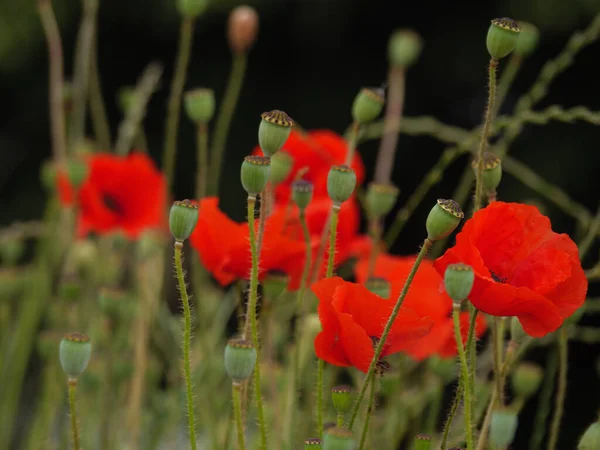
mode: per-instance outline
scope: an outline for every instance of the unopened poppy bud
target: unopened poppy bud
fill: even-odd
[[[280,272],[272,272],[267,275],[263,283],[264,294],[267,299],[275,299],[280,297],[286,290],[288,286],[290,281],[290,277],[286,273]]]
[[[337,166],[332,166],[328,174],[327,185],[328,196],[333,200],[334,204],[340,204],[348,200],[354,192],[357,180],[355,172],[349,167],[344,165],[335,165]]]
[[[75,378],[85,371],[91,356],[92,347],[91,342],[89,337],[83,334],[77,333],[70,333],[61,340],[59,348],[59,358],[63,371],[71,378]]]
[[[424,434],[420,434],[415,437],[415,441],[414,450],[430,450],[431,446],[431,437],[428,435]]]
[[[229,17],[227,36],[231,50],[235,53],[246,53],[252,46],[257,36],[259,24],[259,17],[255,9],[250,6],[244,5],[234,8]]]
[[[440,358],[437,354],[428,359],[428,366],[433,373],[438,376],[442,380],[445,385],[451,382],[455,379],[457,375],[456,366],[456,360],[453,358]]]
[[[72,302],[80,299],[82,290],[82,284],[80,278],[74,273],[70,272],[63,275],[60,280],[58,289],[60,297],[65,300]]]
[[[520,32],[515,46],[514,53],[519,56],[526,57],[530,56],[535,50],[538,44],[540,35],[539,30],[536,26],[532,24],[527,22],[519,21],[519,25],[521,28],[521,32]]]
[[[351,390],[350,386],[344,385],[332,387],[331,392],[332,400],[334,407],[338,414],[345,414],[349,410],[352,405],[352,401]]]
[[[242,382],[250,377],[255,366],[257,358],[257,352],[252,343],[252,342],[242,339],[233,339],[228,341],[224,354],[225,366],[227,374],[232,378],[234,382]]]
[[[387,184],[371,183],[367,189],[366,198],[367,212],[374,218],[381,218],[387,215],[395,205],[399,194],[399,189],[391,184]]]
[[[355,98],[352,108],[352,116],[355,123],[364,124],[372,121],[378,117],[381,113],[385,102],[384,92],[383,89],[377,88],[363,88]]]
[[[293,167],[294,160],[290,154],[284,151],[280,151],[271,157],[270,179],[273,185],[277,185],[282,182],[287,178],[291,171]]]
[[[304,449],[307,450],[321,450],[322,448],[322,443],[321,439],[317,438],[309,438],[304,441]]]
[[[170,210],[169,221],[170,231],[177,242],[182,242],[190,236],[194,229],[198,221],[199,215],[199,209],[198,205],[187,199],[182,201],[175,201]]]
[[[258,134],[259,145],[266,157],[271,157],[283,147],[291,132],[294,122],[285,112],[277,110],[262,113]]]
[[[269,158],[258,156],[246,156],[241,167],[241,181],[243,187],[249,195],[254,197],[264,190],[270,177],[270,162]]]
[[[212,89],[200,88],[185,93],[184,100],[184,104],[185,110],[190,120],[195,123],[208,123],[213,117],[215,110],[215,101],[214,92]]]
[[[600,422],[596,422],[589,426],[585,432],[582,436],[578,444],[577,450],[595,450],[600,449]]]
[[[508,409],[499,409],[492,412],[489,436],[490,443],[496,448],[506,448],[513,442],[518,426],[518,417],[517,413]]]
[[[292,198],[294,202],[295,202],[299,209],[304,210],[310,203],[312,199],[313,195],[314,187],[312,183],[306,180],[298,180],[293,182],[291,186],[292,194]]]
[[[134,86],[125,86],[118,90],[117,97],[117,101],[120,108],[123,114],[127,114],[133,107],[135,103],[136,99],[136,90]]]
[[[448,199],[438,199],[436,204],[432,209],[429,214],[426,221],[426,227],[428,235],[428,239],[433,241],[441,239],[451,234],[456,228],[460,222],[460,220],[464,218],[464,214],[459,205],[454,200]]]
[[[513,389],[517,396],[528,398],[534,395],[538,391],[543,375],[543,371],[541,367],[532,363],[520,363],[512,374],[511,380]]]
[[[389,299],[391,292],[391,285],[385,278],[377,277],[371,277],[365,282],[365,287],[371,292],[375,294],[384,299]]]
[[[199,16],[206,8],[208,4],[208,0],[177,0],[177,6],[179,13],[183,16],[187,18],[195,18]]]
[[[324,435],[323,444],[323,450],[354,450],[356,443],[353,437],[352,432],[344,428],[334,427],[325,431]]]
[[[472,267],[466,264],[460,263],[448,265],[444,274],[444,285],[446,291],[455,304],[459,304],[469,296],[473,287],[475,276]]]
[[[488,31],[486,43],[489,54],[493,59],[498,60],[503,58],[512,52],[515,47],[521,29],[517,23],[517,22],[509,18],[498,18],[492,20]]]
[[[526,333],[517,317],[513,317],[511,320],[510,332],[511,340],[520,345],[529,338],[529,335]]]
[[[417,33],[412,30],[397,30],[391,35],[388,46],[388,53],[389,61],[392,66],[396,66],[409,67],[413,65],[421,54],[423,43],[422,39]]]
[[[485,191],[495,191],[500,183],[502,176],[501,158],[492,152],[484,152],[483,157],[483,166],[482,181]],[[478,161],[474,160],[471,165],[476,172],[477,169]]]

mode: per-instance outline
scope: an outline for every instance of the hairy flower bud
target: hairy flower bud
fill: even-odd
[[[343,414],[347,412],[352,405],[352,401],[351,390],[350,386],[344,385],[336,386],[331,389],[332,400],[334,407],[338,414]]]
[[[503,58],[512,52],[515,47],[521,29],[517,23],[517,22],[509,18],[499,18],[492,20],[488,31],[486,43],[489,54],[493,59],[498,60]]]
[[[353,437],[352,432],[347,429],[343,428],[336,427],[332,427],[325,431],[324,435],[323,444],[323,450],[354,450],[356,443]]]
[[[225,367],[228,374],[235,382],[241,382],[249,378],[255,366],[257,357],[257,352],[252,343],[252,342],[241,339],[233,339],[228,342],[224,352]]]
[[[170,209],[169,222],[170,230],[176,241],[181,242],[189,238],[197,223],[199,216],[199,209],[198,204],[193,203],[189,200],[185,200],[181,201],[175,201]]]
[[[314,188],[313,184],[311,182],[304,180],[299,180],[292,183],[291,187],[292,193],[292,198],[294,202],[295,202],[299,209],[303,210],[309,205],[312,200]]]
[[[381,218],[387,215],[393,208],[397,200],[399,193],[399,189],[391,184],[386,184],[370,183],[366,195],[366,202],[368,214],[369,214],[374,218]]]
[[[500,157],[493,153],[489,152],[484,152],[483,157],[483,164],[482,183],[486,192],[494,192],[500,183],[502,176],[502,169]],[[476,172],[477,169],[478,161],[474,160],[471,165]]]
[[[290,154],[284,151],[279,151],[271,157],[270,179],[273,185],[277,185],[283,182],[287,178],[291,171],[293,167],[294,160]]]
[[[471,266],[461,263],[448,265],[444,274],[444,283],[446,291],[455,304],[459,304],[466,299],[467,299],[473,287],[475,277],[474,272]]]
[[[59,348],[59,357],[61,366],[64,372],[71,378],[75,378],[85,371],[91,356],[92,346],[89,337],[83,334],[77,333],[70,333],[61,340]]]
[[[243,188],[245,189],[249,196],[256,196],[264,190],[270,177],[270,161],[268,158],[259,156],[246,156],[241,166],[241,180]]]
[[[518,425],[518,417],[517,413],[508,409],[499,409],[492,412],[491,423],[490,425],[489,438],[490,443],[496,448],[508,448],[514,439]]]
[[[258,134],[259,145],[266,157],[271,157],[283,147],[291,132],[294,122],[285,112],[277,110],[262,113]]]
[[[184,100],[184,104],[185,110],[190,120],[195,123],[208,123],[213,117],[215,110],[215,101],[214,92],[212,89],[200,88],[185,93]]]
[[[228,24],[227,36],[230,48],[235,53],[244,53],[251,49],[257,36],[259,25],[259,17],[255,9],[250,6],[244,5],[234,8],[229,17]]]
[[[352,195],[356,186],[357,179],[355,172],[350,167],[343,165],[335,165],[337,166],[332,166],[328,174],[327,187],[328,194],[335,204],[340,204],[348,200]]]
[[[532,24],[527,22],[519,21],[519,25],[521,28],[514,50],[514,54],[524,57],[528,57],[534,52],[537,47],[539,40],[540,34],[539,30],[536,26]]]
[[[429,239],[433,241],[441,239],[451,234],[456,228],[460,222],[460,220],[464,218],[464,214],[459,205],[454,200],[448,199],[438,199],[436,204],[432,209],[429,214],[426,221],[426,227]]]
[[[389,299],[391,292],[391,285],[385,278],[377,277],[371,277],[365,282],[365,287],[371,292],[375,294],[384,299]]]
[[[410,67],[416,62],[421,53],[423,46],[423,42],[421,37],[417,33],[412,30],[395,30],[391,36],[388,45],[388,57],[389,61],[392,66]]]
[[[533,396],[538,390],[543,377],[543,371],[541,367],[535,364],[526,362],[518,365],[512,374],[511,379],[514,392],[519,396],[526,398]]]
[[[355,123],[364,124],[372,121],[381,114],[385,101],[384,93],[383,89],[377,88],[363,88],[355,98],[352,108],[352,116]]]

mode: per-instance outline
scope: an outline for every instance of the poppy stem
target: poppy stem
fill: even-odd
[[[91,48],[90,64],[89,97],[91,118],[95,136],[98,143],[103,149],[110,149],[112,141],[109,123],[103,98],[102,88],[100,80],[98,65],[97,46],[97,33],[95,33],[93,44]]]
[[[250,325],[252,342],[257,352],[257,361],[260,361],[260,356],[258,334],[257,308],[258,292],[258,273],[259,267],[256,234],[254,224],[255,209],[256,197],[248,196],[248,221],[250,244],[252,262],[250,280],[250,291],[249,302],[247,308],[246,323]],[[267,450],[267,445],[266,426],[263,407],[261,389],[260,363],[256,363],[253,373],[255,396],[258,416],[261,440],[261,450]]]
[[[324,376],[324,372],[325,364],[324,360],[319,358],[318,360],[317,375],[317,415],[316,419],[317,423],[317,432],[318,436],[322,439],[323,434],[324,430],[323,413],[323,396]]]
[[[188,421],[188,425],[190,444],[192,450],[196,450],[195,423],[195,418],[193,396],[193,389],[191,373],[190,354],[191,328],[191,310],[184,273],[183,271],[182,256],[183,242],[176,241],[174,245],[174,257],[176,276],[178,281],[179,289],[184,310],[184,325],[183,346],[184,368],[184,375],[186,386]]]
[[[175,165],[177,145],[177,136],[180,114],[181,99],[185,83],[187,69],[189,64],[192,47],[193,34],[195,19],[190,17],[184,17],[181,23],[178,50],[175,65],[175,71],[173,76],[168,104],[167,115],[165,126],[165,139],[162,158],[163,168],[166,178],[168,187],[171,187],[173,180]]]
[[[483,155],[487,147],[489,135],[495,109],[496,83],[496,69],[498,65],[498,60],[491,58],[489,64],[489,81],[488,88],[489,92],[484,124],[483,127],[480,144],[477,156],[476,183],[474,206],[474,212],[478,211],[482,207],[483,187],[483,178],[482,180],[484,166]]]
[[[493,320],[492,331],[492,345],[493,355],[494,377],[494,384],[498,400],[503,404],[503,387],[501,370],[502,372],[502,346],[503,340],[500,327],[500,318],[494,316]]]
[[[356,149],[358,138],[358,134],[360,126],[357,122],[353,122],[351,129],[350,135],[348,139],[348,145],[346,157],[344,164],[349,167],[351,166],[354,156]]]
[[[568,354],[568,335],[566,327],[564,325],[559,331],[557,344],[558,348],[558,371],[557,392],[555,400],[555,406],[550,431],[547,450],[555,450],[558,440],[561,422],[564,410],[564,405],[566,396],[567,382]]]
[[[245,450],[245,442],[244,427],[242,419],[241,402],[241,390],[242,384],[234,382],[232,384],[232,391],[233,407],[236,426],[238,441],[238,450]]]
[[[333,276],[336,247],[337,228],[338,224],[340,206],[334,204],[332,208],[331,223],[330,227],[329,246],[328,263],[327,267],[326,278],[329,278]]]
[[[197,161],[196,184],[196,199],[201,199],[207,196],[207,188],[208,166],[209,162],[208,155],[208,130],[206,122],[200,122],[197,127]]]
[[[553,348],[548,355],[545,367],[545,375],[540,394],[538,406],[535,417],[533,430],[529,444],[529,450],[537,450],[541,448],[545,435],[546,426],[551,406],[550,406],[556,378],[556,374],[558,365],[557,353]]]
[[[461,376],[463,380],[464,392],[464,406],[465,432],[466,436],[467,450],[473,450],[472,417],[472,408],[469,371],[465,349],[463,344],[460,326],[460,305],[456,303],[453,307],[453,314],[455,333],[457,348],[461,366]]]
[[[371,376],[371,387],[367,410],[363,427],[359,449],[359,450],[363,450],[367,439],[368,430],[369,430],[370,419],[374,410],[376,406],[375,402],[377,390],[377,381],[375,378],[375,372]]]
[[[369,367],[367,373],[367,377],[361,388],[356,401],[348,428],[352,430],[354,424],[368,385],[368,381],[374,371],[382,353],[388,336],[395,320],[405,299],[415,275],[421,263],[427,254],[433,243],[430,239],[425,239],[420,251],[409,274],[399,297],[392,311],[383,331],[381,338],[378,343]]]
[[[371,251],[369,257],[368,270],[368,274],[367,279],[371,278],[374,275],[376,263],[379,251],[379,245],[381,240],[382,228],[381,224],[380,219],[376,218],[370,219],[369,225],[370,233],[371,237],[372,245]]]
[[[78,381],[76,378],[69,378],[68,383],[68,391],[69,409],[71,429],[73,445],[73,449],[80,449],[80,444],[77,413],[76,404],[76,389]]]

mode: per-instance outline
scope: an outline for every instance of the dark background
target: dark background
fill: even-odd
[[[530,87],[545,60],[556,55],[574,30],[585,27],[600,9],[599,0],[493,0],[473,2],[441,1],[343,0],[257,0],[245,2],[258,8],[261,19],[260,35],[249,59],[247,76],[228,141],[225,169],[221,187],[223,208],[234,218],[244,218],[243,193],[239,180],[239,162],[256,144],[260,112],[282,108],[306,128],[329,128],[341,133],[349,126],[351,102],[360,87],[384,83],[387,71],[386,52],[388,35],[397,27],[412,27],[425,39],[424,53],[408,76],[405,115],[432,115],[447,123],[469,128],[480,124],[487,93],[485,37],[490,19],[505,15],[535,23],[543,33],[538,51],[526,62],[502,111],[509,112],[519,95]],[[33,0],[0,1],[0,224],[40,217],[45,198],[38,176],[40,164],[50,154],[46,49]],[[119,87],[133,84],[149,61],[160,61],[166,67],[160,90],[152,99],[145,124],[152,155],[158,157],[162,149],[166,99],[177,43],[179,19],[172,0],[101,0],[99,19],[99,61],[102,83],[114,136],[120,117],[115,98]],[[569,125],[554,123],[546,127],[528,126],[511,149],[512,153],[594,212],[599,204],[600,130],[584,123]],[[208,12],[197,23],[187,87],[213,87],[218,100],[222,97],[232,61],[225,37],[226,14],[241,1],[213,0]],[[596,416],[600,403],[596,362],[600,347],[573,343],[570,357],[568,398],[559,450],[573,449],[577,438]],[[600,110],[600,89],[596,67],[600,44],[593,44],[577,56],[576,63],[552,84],[549,95],[537,108],[558,104],[567,107],[583,104],[593,110]],[[401,205],[445,146],[431,138],[401,136],[393,179],[402,190]],[[422,237],[424,219],[434,199],[451,195],[467,158],[452,166],[443,182],[434,189],[409,223],[394,251],[398,253],[413,253]],[[175,196],[179,199],[193,194],[194,127],[182,115]],[[64,42],[67,76],[71,74],[73,48],[78,25],[80,1],[54,0]],[[498,193],[506,201],[541,199],[507,174]],[[523,413],[515,449],[526,448],[536,402],[530,402]],[[573,233],[574,222],[546,202],[556,231]],[[368,168],[372,169],[378,143],[371,142],[359,148]],[[583,266],[589,267],[599,258],[597,245]],[[543,362],[545,351],[533,351],[532,358]],[[583,318],[584,325],[594,325],[593,318]]]

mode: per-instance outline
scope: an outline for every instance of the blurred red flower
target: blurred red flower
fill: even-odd
[[[103,234],[115,231],[121,231],[131,238],[135,238],[145,229],[161,227],[164,223],[167,198],[165,177],[156,167],[151,159],[145,153],[132,153],[126,157],[122,157],[107,153],[97,153],[86,158],[89,170],[88,176],[77,191],[72,187],[64,174],[58,174],[57,185],[60,201],[65,205],[78,204],[78,235],[85,235],[92,232]]]
[[[315,338],[315,350],[318,357],[331,364],[339,366],[353,366],[366,373],[374,355],[374,349],[383,332],[385,326],[394,306],[394,302],[383,299],[369,291],[362,285],[345,281],[338,277],[324,279],[314,284],[311,289],[319,299],[318,312],[323,330]],[[429,332],[433,323],[431,319],[407,307],[403,306],[392,327],[381,355],[381,359],[410,347]]]
[[[541,337],[555,330],[584,303],[587,290],[587,281],[579,260],[577,245],[567,235],[552,232],[550,220],[539,212],[536,207],[514,203],[495,202],[477,213],[465,223],[462,231],[457,235],[456,244],[434,263],[437,270],[442,275],[449,264],[461,262],[471,265],[476,273],[474,286],[469,299],[481,311],[494,316],[517,316],[528,335]]]
[[[443,282],[442,278],[435,269],[432,261],[425,259],[421,264],[414,278],[403,304],[402,308],[407,307],[421,315],[428,316],[433,320],[433,326],[431,332],[405,350],[415,360],[422,360],[436,354],[443,358],[456,356],[457,352],[452,315],[452,300],[443,290]],[[410,271],[414,264],[417,256],[394,256],[386,254],[378,255],[372,276],[385,279],[391,284],[390,302],[394,303],[400,294]],[[362,284],[367,282],[369,260],[366,258],[359,261],[355,267],[355,275],[358,282]],[[461,331],[464,343],[467,338],[468,333],[469,313],[465,312],[461,314]],[[478,316],[475,329],[476,337],[480,337],[485,331],[487,327],[484,317]]]

